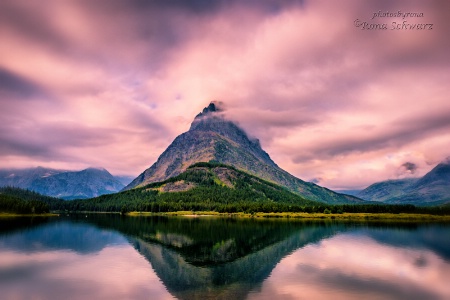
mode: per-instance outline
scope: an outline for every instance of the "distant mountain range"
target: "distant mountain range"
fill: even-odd
[[[450,203],[450,159],[448,158],[439,164],[428,173],[421,178],[415,178],[395,180],[391,180],[375,183],[355,195],[359,198],[370,201],[377,201],[386,203],[397,204],[432,205],[438,205]]]
[[[305,198],[330,204],[363,203],[364,201],[352,196],[340,194],[312,183],[306,182],[293,176],[275,164],[266,152],[262,149],[258,140],[249,138],[245,132],[235,123],[226,119],[221,112],[220,106],[213,102],[196,116],[188,131],[178,136],[172,143],[160,156],[157,161],[129,184],[126,189],[141,187],[150,183],[159,182],[178,175],[185,171],[190,166],[199,162],[214,162],[229,165],[270,182],[276,183]]]
[[[50,169],[51,168],[36,167],[38,168],[18,169],[4,169],[0,170],[0,187],[7,186],[17,187],[34,191],[44,195],[61,198],[66,200],[90,198],[105,194],[114,193],[120,191],[125,185],[113,176],[105,169],[90,168],[80,171],[73,171]]]

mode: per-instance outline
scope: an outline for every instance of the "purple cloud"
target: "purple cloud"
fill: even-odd
[[[226,107],[225,116],[239,123],[252,137],[259,138],[263,147],[279,165],[300,178],[321,178],[320,184],[332,188],[355,188],[396,176],[400,165],[407,161],[414,161],[418,177],[449,155],[450,141],[448,116],[450,112],[448,83],[450,79],[450,26],[447,14],[450,3],[443,1],[413,1],[406,3],[394,1],[347,1],[336,3],[321,1],[202,1],[115,1],[48,1],[45,6],[27,1],[2,1],[0,5],[0,30],[3,42],[0,46],[0,146],[0,156],[5,167],[23,167],[39,165],[66,169],[101,165],[116,174],[136,175],[152,164],[175,137],[188,129],[194,117],[212,100],[222,100]],[[423,12],[423,18],[406,18],[409,23],[427,22],[434,24],[433,30],[363,30],[354,26],[354,19],[382,23],[403,22],[402,18],[371,18],[377,10]]]

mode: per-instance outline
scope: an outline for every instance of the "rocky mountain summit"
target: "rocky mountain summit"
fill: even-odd
[[[355,197],[337,193],[312,183],[305,182],[293,176],[279,167],[262,148],[258,140],[249,138],[245,131],[232,121],[226,119],[219,104],[213,101],[197,115],[191,125],[189,130],[175,138],[171,145],[163,152],[155,163],[136,178],[124,189],[130,189],[165,180],[178,175],[194,164],[200,162],[216,162],[232,166],[238,169],[271,182],[284,186],[291,191],[308,199],[328,203],[359,203],[363,201]]]
[[[89,198],[120,191],[125,186],[104,169],[94,168],[90,168],[80,171],[74,171],[58,170],[40,167],[37,168],[0,170],[0,186],[6,186],[17,187],[37,192],[44,195],[65,199],[67,200]]]
[[[373,184],[356,195],[365,200],[385,202],[386,203],[424,205],[437,205],[450,203],[450,159],[448,158],[442,162],[421,178],[416,178],[384,181]]]
[[[418,178],[406,178],[408,179],[403,179],[389,180],[375,183],[371,185],[365,189],[356,194],[356,196],[362,199],[370,201],[374,201],[383,202],[387,201],[392,198],[404,195],[408,192],[412,185],[417,182]]]

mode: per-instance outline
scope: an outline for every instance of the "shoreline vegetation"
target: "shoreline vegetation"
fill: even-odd
[[[31,217],[59,217],[60,215],[81,214],[119,214],[123,216],[136,217],[162,216],[171,217],[187,217],[191,218],[208,217],[231,218],[271,219],[279,219],[302,220],[306,221],[313,220],[351,221],[363,221],[368,222],[372,221],[397,222],[450,222],[450,215],[440,215],[413,213],[323,213],[289,212],[275,212],[267,213],[263,212],[249,213],[241,212],[227,213],[223,213],[212,211],[185,211],[163,212],[140,212],[136,211],[124,213],[116,212],[80,211],[56,211],[52,212],[37,214],[25,214],[5,212],[0,212],[0,218]]]
[[[262,212],[252,213],[246,213],[242,212],[236,213],[222,213],[211,211],[183,211],[159,213],[145,212],[135,212],[127,212],[123,215],[134,217],[147,216],[179,216],[196,218],[197,217],[226,217],[249,218],[281,218],[288,219],[311,220],[347,220],[378,221],[409,221],[416,222],[420,221],[429,222],[431,221],[450,222],[450,215],[437,215],[425,214],[403,213],[396,214],[394,213],[345,213],[339,214],[292,212],[282,212],[266,213]]]
[[[28,214],[20,213],[4,212],[0,212],[0,218],[5,218],[24,217],[57,217],[60,215],[57,213],[42,213]]]

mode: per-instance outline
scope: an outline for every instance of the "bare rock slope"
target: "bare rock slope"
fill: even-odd
[[[215,103],[211,103],[199,114],[195,118],[188,131],[178,136],[151,167],[146,170],[130,183],[125,189],[130,189],[170,178],[183,172],[192,164],[200,162],[217,162],[229,165],[266,180],[286,187],[291,191],[308,199],[332,204],[353,203],[360,203],[364,201],[352,196],[340,194],[314,184],[302,181],[280,168],[261,147],[258,140],[250,139],[244,131],[234,123],[224,118],[219,107]]]

